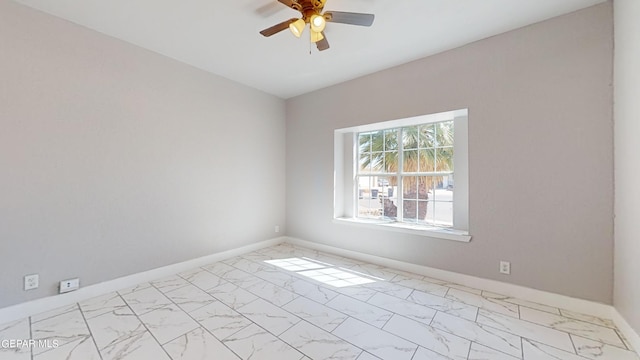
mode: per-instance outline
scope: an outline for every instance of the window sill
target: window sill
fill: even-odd
[[[346,224],[359,226],[374,229],[381,229],[409,234],[463,242],[471,242],[471,236],[468,232],[459,230],[447,229],[402,223],[373,220],[350,218],[334,218],[333,222],[339,224]]]

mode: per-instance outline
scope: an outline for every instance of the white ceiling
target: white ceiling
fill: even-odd
[[[258,31],[300,14],[273,0],[13,0],[197,67],[286,99],[301,94],[450,49],[497,34],[603,2],[606,0],[328,0],[324,10],[349,11],[376,14],[375,22],[371,28],[329,23],[325,32],[331,48],[322,52],[310,48],[308,37],[296,38],[287,30],[268,38],[261,37]]]

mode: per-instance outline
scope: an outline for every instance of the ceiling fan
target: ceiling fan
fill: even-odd
[[[307,23],[310,24],[310,34],[311,42],[315,42],[319,52],[329,48],[329,44],[325,35],[324,30],[327,22],[339,23],[362,26],[371,26],[374,20],[374,14],[332,11],[323,12],[324,6],[327,0],[277,0],[281,3],[301,13],[301,18],[292,18],[259,32],[267,38],[288,28],[297,37],[301,36]]]

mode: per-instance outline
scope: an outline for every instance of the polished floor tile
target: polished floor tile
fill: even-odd
[[[146,313],[166,306],[173,303],[167,297],[154,287],[150,286],[149,287],[131,292],[123,295],[122,296],[125,301],[130,307],[136,315],[141,315]]]
[[[254,324],[252,324],[229,337],[222,342],[244,360],[277,360],[297,360],[302,359],[304,355],[297,350],[264,329]]]
[[[250,320],[221,302],[217,301],[206,306],[191,312],[190,315],[212,334],[217,338],[221,340],[229,336],[246,327],[252,323]]]
[[[49,351],[44,352],[34,356],[34,360],[101,360],[99,353],[91,337],[84,337],[68,343],[62,346],[54,348]]]
[[[20,320],[0,325],[0,340],[24,340],[30,338],[30,326],[29,319],[22,319]],[[31,348],[15,345],[12,348],[9,343],[8,346],[0,346],[0,359],[23,360],[31,360]]]
[[[176,305],[170,305],[168,306],[154,310],[141,316],[140,319],[158,342],[164,344],[195,329],[200,325]]]
[[[393,314],[391,312],[344,295],[340,295],[326,304],[329,307],[333,308],[335,310],[365,322],[376,327],[381,328],[387,323]]]
[[[619,347],[624,348],[624,344],[614,329],[609,328],[582,321],[532,309],[521,308],[521,319],[565,332]]]
[[[520,359],[519,354],[518,357],[509,355],[493,349],[489,347],[481,345],[477,343],[472,343],[471,346],[469,355],[467,360],[513,360]]]
[[[165,295],[183,310],[189,312],[205,306],[217,300],[212,296],[194,285],[187,285],[177,289],[166,292]]]
[[[157,280],[151,282],[152,285],[162,292],[166,293],[166,292],[180,288],[189,284],[189,282],[185,280],[181,277],[177,275],[172,276]]]
[[[396,314],[384,327],[383,329],[402,338],[455,360],[466,360],[469,352],[471,341],[458,336],[422,323],[403,317]]]
[[[170,360],[170,358],[157,341],[152,336],[149,332],[145,332],[138,335],[134,336],[113,344],[100,351],[103,360]]]
[[[32,345],[21,347],[0,347],[0,360],[379,360],[640,360],[611,320],[592,316],[428,277],[291,245],[285,243],[238,256],[42,313],[0,326],[0,340],[11,339],[36,340]]]
[[[237,360],[241,359],[222,343],[208,332],[202,328],[198,328],[183,335],[164,345],[164,348],[173,360],[205,360],[214,358],[217,360]]]
[[[484,309],[480,309],[477,322],[483,325],[494,328],[529,339],[553,346],[560,349],[571,352],[574,351],[573,345],[568,333],[557,330],[552,328],[526,321],[513,318],[509,316],[498,313],[493,313]]]
[[[413,302],[397,298],[386,293],[378,293],[368,300],[368,303],[396,314],[402,315],[406,317],[426,324],[430,324],[437,312],[436,310],[417,304]]]
[[[407,300],[422,306],[426,308],[449,314],[462,318],[473,321],[477,318],[478,311],[477,307],[453,300],[417,290],[414,290]]]
[[[298,317],[327,331],[332,331],[349,317],[347,315],[324,305],[303,297],[300,297],[283,306],[283,309]]]
[[[462,290],[451,288],[447,293],[446,298],[469,305],[499,313],[516,318],[519,318],[519,306],[494,297],[490,297],[468,292]]]
[[[138,317],[127,307],[126,311],[112,312],[103,314],[86,320],[95,342],[100,350],[119,342],[145,333],[147,330]]]
[[[376,327],[352,318],[349,318],[334,330],[333,334],[382,359],[389,359],[406,360],[411,359],[417,348],[417,344],[411,342],[401,338],[389,332],[380,329]]]
[[[262,299],[258,299],[236,310],[252,321],[275,335],[279,335],[300,321],[300,318]]]
[[[638,360],[637,355],[623,348],[576,336],[570,335],[573,341],[578,354],[589,359],[598,360]]]
[[[438,313],[433,320],[431,324],[433,327],[464,338],[474,342],[514,356],[518,357],[522,354],[521,343],[521,337],[467,320],[444,313]]]
[[[256,300],[258,297],[234,284],[230,283],[226,283],[212,289],[207,292],[218,300],[230,307],[234,309],[237,309],[246,305]]]
[[[335,336],[330,333],[304,321],[301,321],[281,335],[280,338],[284,341],[308,356],[313,359],[354,360],[359,356],[362,350]]]
[[[415,354],[412,359],[413,360],[451,360],[450,358],[440,354],[428,349],[419,346]]]
[[[131,313],[131,311],[125,302],[118,294],[114,292],[78,303],[86,319],[90,319],[109,313]]]
[[[201,289],[206,291],[222,284],[226,282],[226,281],[219,277],[203,269],[198,268],[187,272],[180,273],[179,276],[180,276],[187,281]]]
[[[66,344],[82,340],[90,336],[88,327],[80,310],[76,309],[53,317],[48,318],[39,322],[32,324],[31,329],[31,337],[40,343],[42,342],[54,344],[56,341],[58,346],[62,347]],[[33,348],[33,354],[36,355],[49,350],[48,346]]]
[[[398,285],[432,294],[439,296],[444,297],[450,288],[439,284],[412,277],[402,275],[398,275],[390,281]]]

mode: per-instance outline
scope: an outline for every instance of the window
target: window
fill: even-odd
[[[358,187],[358,217],[391,220],[453,228],[453,179],[454,127],[453,119],[440,122],[374,131],[356,133],[357,141],[356,157],[359,164],[356,173],[356,183]]]
[[[387,228],[408,231],[425,235],[464,241],[469,241],[468,230],[468,171],[467,148],[467,109],[335,130],[335,187],[334,218],[368,225],[383,225]]]

